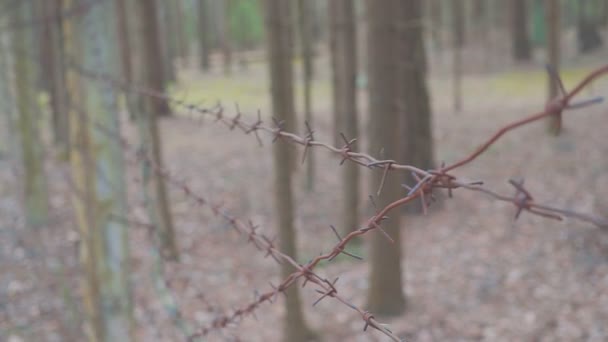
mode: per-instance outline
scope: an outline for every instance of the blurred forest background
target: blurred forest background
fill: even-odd
[[[608,341],[608,199],[607,106],[601,103],[608,82],[598,76],[607,73],[608,0],[0,0],[0,341],[447,341]],[[467,160],[479,145],[508,123],[545,111],[535,122],[511,133]],[[567,91],[595,70],[573,100]]]

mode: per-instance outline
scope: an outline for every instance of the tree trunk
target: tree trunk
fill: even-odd
[[[164,30],[160,19],[165,15],[159,11],[155,2],[154,7],[154,16],[147,20],[147,24],[155,33],[150,39],[150,50],[155,52],[151,56],[147,56],[146,60],[150,59],[150,69],[145,72],[150,73],[148,76],[147,86],[151,89],[164,93],[166,93],[168,85],[174,78],[173,64],[169,58],[167,50],[163,48],[163,43],[162,39]],[[153,112],[159,117],[171,116],[171,109],[167,101],[159,99],[152,99]],[[134,37],[134,40],[141,39],[140,33],[130,33],[130,37]],[[137,68],[134,62],[135,58],[131,56],[133,68]],[[132,70],[133,74],[132,77],[134,80],[138,77],[134,74],[138,71]],[[131,48],[130,51],[133,55],[136,49]],[[131,20],[135,21],[135,16],[131,16]],[[131,45],[137,45],[134,41]],[[139,81],[143,81],[140,77]]]
[[[211,34],[210,30],[209,19],[209,7],[208,0],[197,0],[198,18],[198,26],[199,56],[200,66],[202,70],[207,71],[210,69],[210,62],[209,58],[210,52],[210,44],[209,39]]]
[[[292,132],[295,125],[292,55],[291,43],[292,38],[290,2],[282,0],[265,0],[265,17],[268,47],[269,68],[271,83],[272,109],[273,116],[278,120],[284,120],[286,130]],[[275,201],[280,240],[280,250],[297,260],[296,249],[296,231],[293,225],[293,202],[291,174],[292,151],[286,143],[278,142],[273,145],[275,177]],[[286,313],[283,340],[292,342],[305,341],[309,340],[311,333],[306,323],[302,310],[297,286],[291,286],[286,292]],[[295,269],[286,263],[282,263],[281,271],[282,277],[286,277]]]
[[[603,45],[603,42],[599,30],[599,26],[600,16],[593,16],[593,13],[601,7],[587,0],[580,0],[578,6],[577,35],[578,47],[579,53],[588,53],[598,49]]]
[[[122,77],[129,85],[132,81],[132,70],[133,68],[130,53],[131,48],[130,39],[131,34],[128,26],[127,13],[127,0],[115,0],[116,16],[119,45],[121,62],[121,71]]]
[[[220,42],[222,50],[224,63],[224,74],[229,76],[232,72],[233,58],[231,37],[230,34],[230,26],[229,19],[231,3],[231,0],[224,0],[219,7],[221,14],[219,17]]]
[[[88,322],[89,339],[95,341],[131,341],[133,334],[132,303],[129,275],[128,229],[124,222],[113,221],[114,216],[123,217],[126,206],[126,187],[124,177],[125,172],[121,145],[114,135],[120,132],[116,92],[108,85],[103,85],[97,81],[83,79],[74,69],[66,68],[66,82],[70,97],[69,108],[71,143],[70,156],[74,210],[82,237],[81,256],[85,273],[83,300]],[[113,19],[116,13],[112,2],[106,2],[81,17],[63,21],[65,52],[77,63],[105,74],[115,74],[119,69],[118,56],[115,49],[115,36]],[[71,0],[65,0],[64,8],[72,8],[79,2]]]
[[[474,0],[473,4],[472,13],[473,20],[479,21],[483,20],[484,15],[486,11],[486,2],[489,0]]]
[[[443,31],[443,23],[442,8],[446,5],[444,5],[442,0],[429,0],[428,3],[431,26],[430,28],[433,45],[437,51],[440,51],[443,45]]]
[[[511,3],[511,21],[512,25],[511,29],[512,33],[512,46],[513,58],[517,61],[521,61],[530,60],[531,56],[531,48],[528,33],[528,24],[527,5],[526,0],[513,0]]]
[[[135,104],[136,116],[139,126],[142,154],[146,157],[142,167],[143,175],[144,198],[151,222],[157,229],[157,237],[163,257],[170,260],[176,260],[178,256],[178,250],[176,244],[174,230],[164,181],[155,170],[163,169],[163,160],[157,120],[159,116],[158,102],[154,98],[138,96],[131,101]],[[160,50],[158,39],[158,32],[155,22],[156,2],[147,0],[135,0],[137,12],[142,14],[135,19],[136,25],[134,32],[136,38],[134,44],[137,48],[133,50],[135,61],[134,79],[137,83],[149,88],[155,89],[160,82],[160,76],[157,65],[157,57]]]
[[[64,75],[64,60],[62,40],[61,19],[60,15],[61,11],[61,0],[47,0],[41,2],[42,12],[45,17],[54,18],[58,18],[55,20],[45,20],[43,27],[43,34],[41,38],[44,49],[43,55],[45,60],[42,72],[44,73],[45,85],[45,90],[49,93],[52,122],[52,129],[54,141],[57,147],[64,152],[67,152],[69,143],[69,124],[67,114],[67,98]]]
[[[358,138],[357,89],[356,85],[357,73],[357,45],[355,19],[355,4],[350,0],[336,0],[330,2],[328,14],[331,19],[330,33],[332,44],[331,52],[332,56],[333,103],[334,117],[344,119],[336,122],[342,126],[334,127],[334,132],[342,132],[349,139]],[[343,167],[343,195],[342,222],[345,234],[358,229],[359,221],[359,166],[347,161]],[[335,140],[337,144],[345,144],[338,135]]]
[[[10,41],[10,35],[6,34],[0,36],[0,107],[0,111],[2,115],[3,132],[0,132],[3,136],[3,142],[5,145],[0,152],[3,153],[2,158],[6,157],[13,165],[17,165],[20,159],[19,156],[18,136],[16,110],[12,86],[12,82],[14,75],[12,71],[13,62],[10,55],[12,51]],[[16,171],[15,175],[17,179],[17,186],[23,186],[20,181],[20,173]],[[0,18],[0,25],[4,25],[8,21],[8,17]]]
[[[131,296],[128,239],[128,228],[125,223],[114,219],[115,216],[125,217],[126,203],[125,169],[120,141],[113,135],[107,132],[120,132],[118,103],[116,91],[108,84],[103,84],[95,80],[84,81],[87,121],[84,123],[91,132],[89,150],[81,152],[88,154],[93,164],[92,174],[84,175],[88,183],[94,184],[92,202],[84,203],[93,207],[94,219],[91,227],[94,231],[89,231],[91,238],[100,239],[91,243],[91,248],[102,248],[96,256],[100,296],[99,309],[103,320],[104,341],[131,341],[133,332],[132,303]],[[120,69],[119,55],[116,50],[115,11],[113,2],[106,2],[93,8],[83,16],[83,54],[85,67],[96,70],[103,74],[117,74]]]
[[[399,3],[401,7],[399,11],[403,22],[400,32],[400,49],[399,56],[401,61],[406,61],[399,64],[400,79],[399,114],[400,112],[401,152],[403,162],[426,170],[434,168],[433,145],[431,121],[431,112],[430,101],[426,81],[426,71],[427,67],[422,20],[422,4],[420,0],[403,0]],[[417,201],[405,207],[407,213],[419,213],[423,212],[422,202]],[[404,181],[411,184],[412,179],[408,176]]]
[[[553,67],[556,72],[558,72],[560,63],[560,17],[559,0],[545,0],[545,21],[547,36],[547,43],[546,47],[547,63]],[[550,134],[559,135],[562,128],[562,122],[561,113],[558,113],[548,118],[548,127]],[[556,98],[559,94],[559,84],[553,75],[549,74],[548,81],[548,92],[549,100]]]
[[[95,188],[94,184],[95,170],[92,153],[93,150],[87,116],[84,110],[85,104],[80,76],[73,68],[66,68],[66,81],[69,97],[70,142],[70,157],[73,206],[82,241],[80,245],[80,256],[85,275],[82,286],[83,291],[82,295],[86,318],[88,338],[92,341],[104,341],[104,326],[101,308],[99,272],[97,262],[101,257],[101,244],[100,232],[95,226]],[[82,51],[81,27],[79,19],[63,20],[64,46],[66,54],[76,61],[81,62],[83,58]],[[63,0],[64,11],[76,5],[78,0]]]
[[[452,39],[453,47],[453,59],[452,63],[453,71],[453,105],[454,111],[459,112],[462,110],[462,80],[463,76],[462,51],[465,41],[465,31],[464,22],[465,24],[464,5],[463,0],[455,0],[452,4],[453,8],[452,27],[453,35]]]
[[[21,150],[21,157],[23,168],[23,191],[24,208],[26,224],[32,228],[39,228],[48,222],[48,210],[47,187],[44,171],[44,156],[43,147],[39,130],[39,111],[37,98],[34,91],[35,87],[35,76],[32,72],[33,68],[31,57],[34,44],[31,30],[17,29],[12,31],[12,41],[14,54],[13,61],[16,103],[19,115],[18,120],[18,128],[20,136]],[[18,22],[28,22],[34,18],[34,3],[18,3],[19,8],[15,12]]]
[[[398,76],[395,71],[402,62],[397,54],[399,42],[396,27],[402,19],[398,14],[399,0],[366,0],[366,7],[368,18],[368,40],[369,106],[371,113],[369,125],[369,148],[374,154],[383,151],[382,158],[399,159],[398,110]],[[397,315],[405,309],[405,301],[402,284],[400,222],[399,213],[382,223],[382,227],[396,242],[391,245],[380,231],[372,235],[370,284],[368,292],[368,307],[371,312],[383,315]],[[399,175],[393,172],[387,175],[383,189],[375,202],[381,208],[399,198],[401,180]],[[370,189],[379,189],[383,176],[382,170],[376,170],[371,174]]]
[[[339,104],[336,90],[343,87],[341,84],[342,80],[338,76],[340,75],[337,71],[340,67],[338,57],[338,45],[341,41],[336,33],[340,30],[337,14],[342,10],[341,1],[328,1],[328,15],[330,30],[329,42],[330,58],[330,67],[332,71],[333,101],[334,106],[333,119],[333,145],[338,146],[342,141],[340,134],[343,127],[342,120],[343,120],[341,115],[342,111],[338,109]]]
[[[163,73],[163,83],[165,87],[169,84],[175,82],[177,79],[175,67],[176,51],[176,38],[173,34],[174,24],[173,26],[169,1],[165,0],[149,0],[157,2],[155,3],[156,10],[155,14],[157,31],[157,38],[161,54],[157,59],[157,68],[162,67]]]
[[[312,87],[313,65],[312,27],[312,12],[310,7],[311,3],[309,0],[298,0],[299,25],[302,59],[303,98],[304,104],[304,118],[306,123],[313,128],[312,105],[312,100],[311,93]],[[306,177],[306,182],[305,186],[306,190],[310,192],[314,189],[315,167],[314,151],[310,148],[307,152]]]
[[[454,45],[460,48],[464,47],[466,43],[466,32],[465,27],[466,23],[465,0],[452,0],[453,22],[453,27]]]
[[[185,14],[183,9],[183,5],[181,0],[175,0],[173,6],[174,18],[173,22],[175,23],[175,32],[177,36],[175,39],[177,39],[179,56],[181,60],[182,65],[186,65],[189,54],[189,46],[187,37],[185,29]]]

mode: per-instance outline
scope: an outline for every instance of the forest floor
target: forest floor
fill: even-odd
[[[525,214],[515,221],[513,206],[461,189],[426,216],[403,216],[404,291],[408,299],[406,314],[396,318],[377,318],[408,341],[608,341],[608,233],[574,220],[559,222]],[[134,226],[131,234],[132,266],[138,341],[182,341],[186,333],[254,300],[254,291],[265,292],[280,281],[277,265],[210,211],[191,202],[177,189],[169,188],[181,257],[180,262],[164,264],[165,282],[160,281],[158,263],[146,231]],[[34,234],[24,228],[18,210],[15,182],[6,160],[0,160],[0,341],[80,341],[82,317],[78,291],[78,234],[71,217],[63,170],[50,166],[52,221],[49,228]],[[505,193],[512,192],[507,179],[524,176],[527,187],[540,202],[604,216],[608,213],[608,139],[608,111],[605,104],[564,115],[564,133],[558,137],[549,136],[542,121],[508,134],[478,160],[454,173],[467,179],[482,180],[487,187]],[[187,181],[192,191],[219,203],[233,215],[256,223],[264,233],[274,236],[271,148],[269,136],[263,136],[264,146],[259,147],[255,138],[213,123],[213,119],[193,120],[190,113],[179,112],[177,117],[161,120],[166,167],[176,176]],[[543,109],[547,82],[542,68],[528,66],[497,72],[468,75],[464,84],[464,107],[460,113],[451,110],[451,79],[439,70],[430,73],[436,160],[452,161],[470,152],[501,125]],[[339,159],[322,150],[314,151],[317,175],[314,192],[305,192],[303,167],[295,173],[296,221],[300,260],[304,262],[330,248],[336,241],[328,225],[339,225],[341,200]],[[268,86],[262,65],[255,65],[226,79],[219,71],[203,76],[189,69],[183,70],[173,93],[187,101],[210,106],[220,98],[232,114],[232,102],[238,103],[246,118],[254,121],[257,108],[269,119]],[[353,311],[328,299],[312,308],[318,294],[308,286],[300,290],[308,323],[326,341],[386,341],[385,337],[373,331],[362,332],[363,320]],[[255,314],[222,331],[212,332],[207,341],[280,341],[283,304],[281,297],[275,304],[263,304]],[[366,306],[368,263],[341,258],[320,268],[319,272],[331,279],[339,276],[338,291],[357,305]],[[329,72],[321,63],[314,89],[316,138],[332,141]],[[597,57],[565,65],[563,78],[569,87],[602,61]],[[133,219],[144,220],[137,192],[137,170],[131,166],[129,179]],[[362,220],[372,212],[367,201],[369,171],[362,172]],[[598,81],[583,96],[608,94],[608,80]],[[352,250],[366,258],[368,237]],[[364,115],[360,126],[363,132],[368,115]],[[137,137],[127,132],[131,142]]]

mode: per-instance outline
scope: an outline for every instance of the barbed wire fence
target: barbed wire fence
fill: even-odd
[[[310,148],[322,148],[340,157],[340,164],[349,161],[365,168],[375,169],[386,174],[394,171],[409,172],[416,181],[412,186],[404,185],[407,190],[406,196],[380,209],[360,228],[342,238],[333,226],[329,226],[338,241],[331,251],[317,257],[305,264],[301,264],[279,251],[274,244],[274,239],[262,233],[252,221],[236,217],[222,208],[222,202],[217,203],[193,191],[185,180],[176,179],[167,169],[160,168],[147,156],[129,144],[123,137],[96,125],[96,128],[120,140],[122,146],[136,156],[139,163],[146,163],[170,185],[180,190],[195,203],[210,210],[214,215],[223,219],[238,233],[247,237],[249,242],[259,250],[279,263],[287,262],[297,269],[276,286],[271,284],[272,290],[257,295],[254,300],[229,314],[219,316],[208,325],[199,328],[189,336],[189,340],[208,335],[212,331],[224,328],[239,321],[259,308],[262,303],[271,302],[299,279],[315,284],[320,297],[313,305],[328,297],[333,298],[360,314],[366,328],[370,326],[396,341],[401,341],[392,331],[377,321],[372,314],[356,306],[339,295],[336,286],[338,277],[332,281],[314,272],[315,267],[323,260],[331,261],[341,253],[356,258],[360,258],[345,250],[350,240],[374,230],[384,234],[390,242],[395,243],[380,227],[391,211],[416,199],[421,200],[425,211],[433,197],[433,190],[444,189],[451,195],[453,190],[464,189],[483,193],[497,200],[511,203],[516,207],[516,219],[523,211],[549,219],[562,220],[567,217],[584,221],[603,229],[608,228],[608,222],[605,218],[569,209],[559,208],[536,202],[521,180],[508,180],[516,191],[515,195],[508,196],[484,187],[482,182],[464,180],[453,176],[450,172],[472,162],[505,134],[520,127],[563,111],[583,108],[601,102],[600,97],[577,102],[571,101],[593,80],[608,72],[608,65],[593,71],[569,92],[564,91],[560,97],[551,101],[544,110],[504,126],[470,154],[449,165],[443,164],[438,170],[423,170],[411,165],[399,164],[394,160],[378,159],[368,154],[354,150],[355,138],[349,139],[343,135],[344,146],[338,147],[314,139],[312,127],[308,127],[305,136],[283,130],[283,123],[275,120],[273,126],[265,126],[259,111],[255,121],[247,123],[237,104],[233,116],[227,115],[225,107],[220,104],[210,108],[198,106],[153,90],[122,82],[106,75],[101,75],[70,62],[70,67],[76,69],[83,77],[109,83],[122,90],[167,101],[188,111],[211,119],[215,122],[224,124],[229,130],[238,130],[247,135],[253,134],[259,145],[264,144],[258,132],[266,133],[273,142],[294,144],[303,147],[302,161]],[[377,194],[382,191],[382,184]]]
[[[332,225],[328,225],[328,234],[336,235],[337,243],[328,251],[303,264],[298,262],[275,246],[275,239],[269,236],[250,219],[237,217],[223,208],[222,203],[192,190],[188,181],[174,176],[172,172],[155,164],[151,158],[124,138],[120,132],[115,132],[93,122],[94,129],[119,141],[128,156],[127,160],[135,165],[146,164],[169,185],[179,190],[196,205],[209,209],[213,215],[226,221],[239,235],[247,237],[247,241],[266,257],[270,257],[278,263],[288,263],[296,270],[276,285],[270,283],[270,289],[262,293],[256,293],[254,300],[227,314],[217,316],[211,323],[184,334],[186,340],[194,340],[230,326],[255,313],[263,303],[275,301],[278,295],[300,280],[306,285],[313,284],[319,296],[312,306],[327,298],[332,298],[359,314],[364,323],[364,330],[371,327],[395,341],[402,341],[397,335],[375,318],[373,314],[353,304],[339,293],[337,286],[338,278],[331,280],[317,273],[314,269],[323,261],[331,261],[341,254],[361,259],[345,249],[354,238],[375,231],[385,235],[390,243],[395,243],[382,228],[382,224],[395,209],[419,199],[425,212],[432,201],[437,190],[446,190],[450,198],[453,191],[461,189],[479,192],[497,200],[510,203],[516,208],[515,219],[524,212],[550,219],[561,220],[568,218],[583,221],[602,229],[608,229],[608,218],[567,208],[559,208],[537,202],[521,180],[508,180],[515,191],[515,195],[505,195],[488,188],[480,181],[473,181],[457,177],[452,172],[474,161],[507,133],[540,120],[566,111],[584,108],[600,102],[600,97],[574,102],[584,88],[600,77],[608,73],[608,65],[594,70],[585,77],[570,91],[566,90],[558,75],[549,67],[549,73],[561,84],[561,94],[549,102],[543,110],[501,127],[471,153],[450,164],[443,163],[438,169],[425,170],[390,159],[380,159],[356,149],[357,137],[342,136],[344,145],[336,146],[314,139],[314,129],[307,125],[305,134],[286,131],[284,123],[276,120],[270,125],[264,123],[260,110],[254,119],[248,121],[237,104],[231,116],[221,103],[211,107],[205,107],[176,98],[155,90],[136,85],[86,68],[71,59],[64,64],[86,79],[105,83],[125,93],[159,99],[181,108],[197,120],[208,118],[216,123],[220,123],[230,130],[253,136],[260,145],[264,144],[260,133],[267,135],[273,143],[287,143],[302,147],[302,162],[311,148],[322,149],[340,158],[339,165],[350,162],[364,168],[383,173],[384,179],[389,172],[402,172],[411,175],[415,181],[411,184],[404,184],[404,196],[382,208],[378,208],[375,214],[365,220],[361,227],[344,236],[340,235]],[[150,229],[154,227],[127,217],[116,217],[120,220]],[[171,288],[165,274],[157,273],[167,290]],[[177,316],[182,319],[179,308],[174,305],[166,310],[177,312]],[[32,23],[21,23],[12,29],[21,29],[23,25]],[[384,185],[383,180],[376,194],[380,194]]]

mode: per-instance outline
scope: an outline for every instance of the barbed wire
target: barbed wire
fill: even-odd
[[[343,135],[344,147],[338,147],[313,139],[312,128],[308,127],[305,137],[284,130],[284,122],[274,120],[274,126],[264,126],[259,110],[256,122],[248,123],[243,120],[241,110],[236,105],[236,115],[230,117],[224,114],[225,109],[219,102],[215,107],[205,108],[168,96],[160,92],[128,83],[84,68],[70,61],[68,65],[84,77],[105,82],[123,90],[164,100],[196,113],[213,118],[215,122],[221,122],[231,130],[237,128],[246,134],[254,134],[258,142],[263,144],[257,132],[265,132],[272,137],[273,142],[279,140],[304,147],[303,160],[309,148],[315,147],[322,148],[342,158],[340,164],[349,161],[366,168],[382,170],[385,178],[389,171],[408,171],[417,182],[412,186],[403,185],[408,189],[407,195],[378,210],[376,214],[366,220],[363,226],[343,237],[330,225],[339,240],[330,251],[314,258],[307,263],[300,264],[288,255],[282,253],[274,246],[274,240],[259,232],[253,222],[240,219],[223,210],[221,204],[213,203],[206,198],[195,193],[189,188],[188,183],[176,179],[167,170],[156,167],[152,161],[140,151],[136,152],[143,161],[149,163],[153,170],[167,182],[178,188],[202,206],[208,207],[216,215],[227,221],[240,234],[246,236],[255,247],[280,263],[285,261],[296,269],[277,286],[271,285],[273,290],[257,296],[254,301],[228,315],[217,317],[210,325],[198,329],[189,339],[207,335],[211,330],[223,328],[252,313],[264,302],[272,302],[277,296],[299,280],[315,284],[320,295],[319,301],[330,296],[359,313],[365,323],[365,329],[371,326],[395,341],[401,341],[390,330],[378,322],[371,313],[357,307],[339,295],[335,286],[337,279],[331,281],[315,273],[314,269],[321,261],[332,260],[340,254],[347,254],[344,249],[352,239],[374,230],[384,234],[390,242],[394,242],[381,227],[383,221],[389,219],[387,215],[394,209],[417,199],[421,200],[425,211],[431,200],[435,189],[446,189],[450,197],[453,190],[461,188],[484,193],[498,200],[512,203],[517,210],[516,219],[523,211],[543,217],[560,220],[567,217],[583,220],[602,228],[608,228],[608,221],[604,218],[536,203],[531,194],[523,185],[523,180],[511,180],[510,184],[517,190],[515,196],[506,196],[484,188],[482,182],[472,182],[457,178],[450,172],[475,160],[505,134],[520,127],[567,110],[581,108],[597,103],[598,98],[576,103],[570,103],[581,90],[597,78],[608,73],[608,65],[594,70],[569,92],[563,91],[558,97],[550,101],[542,112],[536,113],[502,127],[475,150],[461,159],[447,166],[443,164],[436,170],[423,170],[413,166],[398,163],[394,160],[377,159],[371,155],[355,151],[353,147],[356,139],[349,139]],[[382,192],[384,180],[377,192]]]
[[[257,120],[253,122],[245,122],[239,106],[235,104],[236,115],[230,117],[225,114],[225,107],[220,103],[210,108],[186,102],[155,90],[139,86],[98,73],[73,63],[68,64],[85,77],[108,83],[123,90],[165,101],[185,109],[189,112],[212,118],[216,122],[222,123],[230,130],[238,128],[245,134],[254,134],[259,144],[263,144],[258,132],[263,132],[271,136],[274,143],[278,140],[305,147],[301,158],[304,162],[309,148],[315,147],[324,149],[341,158],[340,165],[347,161],[371,169],[383,169],[384,175],[377,193],[381,192],[388,172],[397,170],[410,173],[416,181],[414,186],[403,185],[408,189],[408,196],[415,193],[421,198],[423,210],[426,211],[434,189],[447,189],[450,196],[453,190],[459,188],[482,192],[497,200],[513,204],[519,212],[524,211],[537,215],[559,220],[567,217],[584,221],[604,229],[608,228],[608,219],[603,217],[550,206],[535,202],[529,191],[522,184],[516,185],[512,182],[508,182],[517,190],[515,195],[509,196],[485,189],[482,182],[473,182],[458,178],[449,172],[468,164],[476,159],[505,134],[518,128],[564,111],[579,109],[601,102],[604,98],[598,97],[574,103],[570,103],[582,90],[594,80],[608,73],[608,64],[591,72],[568,93],[562,86],[562,93],[547,103],[544,110],[508,124],[500,128],[474,151],[461,159],[447,166],[443,164],[437,170],[423,170],[412,165],[400,164],[394,160],[380,159],[366,153],[355,151],[354,145],[358,139],[341,135],[345,145],[339,147],[313,139],[313,129],[307,125],[307,133],[303,136],[284,130],[284,122],[273,119],[274,126],[264,125],[260,111],[257,112]],[[552,68],[548,71],[559,80]]]
[[[303,287],[309,282],[317,285],[317,290],[322,296],[312,305],[315,305],[326,297],[332,297],[359,313],[365,322],[364,331],[370,326],[384,334],[394,341],[402,341],[392,331],[376,320],[372,314],[351,303],[345,298],[339,295],[335,286],[337,279],[331,281],[314,273],[313,269],[318,263],[301,265],[290,256],[280,251],[275,245],[276,238],[271,238],[259,231],[257,226],[250,220],[245,221],[231,214],[222,208],[223,202],[215,203],[203,196],[192,191],[186,182],[173,177],[167,169],[159,167],[154,161],[141,150],[135,148],[123,137],[93,122],[97,129],[118,140],[125,150],[134,152],[139,161],[148,164],[156,174],[169,184],[183,191],[184,195],[194,200],[197,205],[210,209],[214,216],[222,218],[240,235],[247,236],[249,242],[253,244],[257,249],[265,253],[266,257],[270,256],[279,264],[286,262],[293,266],[296,270],[288,276],[277,286],[271,284],[272,290],[256,296],[254,301],[230,314],[218,317],[208,326],[199,329],[188,337],[189,341],[205,336],[217,329],[226,328],[230,323],[235,323],[246,315],[251,314],[264,302],[272,302],[277,295],[285,291],[299,279],[304,279]],[[339,247],[339,250],[331,259],[339,254],[343,254],[358,258],[360,258],[344,250],[344,247]],[[337,232],[332,226],[332,230],[338,237]]]
[[[424,196],[432,195],[433,188],[446,188],[450,191],[457,188],[464,188],[485,193],[497,199],[514,203],[517,207],[516,218],[524,210],[546,218],[561,219],[560,215],[573,217],[590,222],[603,227],[606,222],[591,216],[535,203],[531,195],[523,186],[523,181],[510,180],[510,184],[518,191],[514,197],[505,196],[484,188],[477,182],[463,182],[448,174],[446,170],[451,170],[461,166],[475,159],[503,134],[518,127],[555,113],[553,109],[513,123],[500,130],[488,141],[469,156],[449,166],[444,165],[437,171],[423,171],[424,179],[412,171],[418,182],[409,191],[408,195],[390,204],[368,220],[366,225],[342,238],[331,225],[331,228],[338,238],[338,243],[330,252],[319,256],[303,265],[277,250],[274,246],[274,240],[256,231],[257,227],[250,221],[246,222],[221,209],[221,204],[212,203],[206,198],[194,193],[186,182],[175,179],[167,170],[156,167],[148,158],[145,162],[149,163],[154,171],[166,181],[176,187],[181,188],[185,195],[191,197],[200,205],[209,207],[215,215],[224,218],[240,234],[245,235],[254,246],[279,262],[289,262],[296,270],[270,291],[256,297],[254,301],[230,314],[216,318],[210,325],[199,329],[191,338],[204,336],[214,329],[222,328],[254,312],[263,302],[270,301],[299,279],[316,284],[320,288],[321,298],[332,297],[358,312],[366,323],[366,327],[370,325],[398,341],[391,331],[373,320],[373,314],[358,308],[338,295],[335,285],[337,279],[331,282],[312,271],[321,260],[331,260],[341,253],[354,256],[344,250],[348,241],[371,230],[383,232],[380,223],[389,217],[385,216],[393,209],[420,197],[425,205],[429,205]],[[277,128],[266,131],[275,134],[275,139],[286,137],[306,148],[312,146],[310,138],[303,142],[300,136],[282,131],[280,123],[276,123]],[[244,124],[240,120],[240,110],[235,118],[229,119],[218,115],[223,107],[218,107],[215,118],[233,128],[239,126],[246,132],[245,128],[251,129],[255,124],[243,128]],[[567,99],[554,108],[561,110],[569,106]],[[385,166],[383,171],[387,173],[391,168]],[[436,183],[432,183],[433,178],[437,178]],[[140,158],[146,158],[139,152]],[[320,143],[315,146],[325,146]],[[386,165],[391,165],[381,160]],[[258,122],[262,121],[258,116]]]

